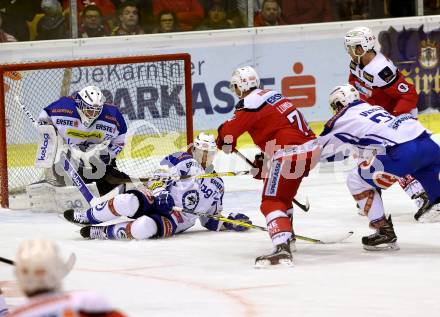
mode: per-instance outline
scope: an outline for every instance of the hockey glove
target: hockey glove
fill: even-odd
[[[158,195],[154,197],[154,208],[155,212],[156,212],[163,215],[168,215],[172,212],[172,208],[175,206],[174,200],[169,191],[163,191],[158,194]]]
[[[226,218],[233,220],[235,220],[243,222],[250,224],[252,224],[251,219],[250,221],[249,217],[244,214],[238,213],[230,213],[228,217]],[[223,224],[224,228],[228,230],[241,231],[245,231],[249,229],[250,228],[240,226],[236,224],[224,222]]]
[[[262,172],[264,160],[264,154],[262,153],[260,153],[255,155],[255,158],[253,162],[254,167],[255,165],[254,170],[258,172],[254,175],[255,172],[252,173],[253,177],[254,178],[260,180],[262,179]]]

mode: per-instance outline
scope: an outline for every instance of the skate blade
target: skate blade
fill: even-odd
[[[63,214],[57,214],[58,217],[63,220],[69,223],[77,226],[80,227],[90,226],[92,224],[82,224],[75,222],[70,221],[63,216]]]
[[[393,243],[383,244],[375,246],[373,246],[363,245],[363,248],[368,251],[396,251],[400,249],[399,245],[395,242]]]
[[[435,210],[431,210],[424,213],[419,217],[417,221],[421,223],[431,223],[440,222],[440,209],[439,211]]]
[[[256,261],[254,267],[257,269],[268,269],[286,267],[293,267],[293,261],[289,259],[282,259],[277,263],[273,264],[268,260],[265,259],[263,260]]]

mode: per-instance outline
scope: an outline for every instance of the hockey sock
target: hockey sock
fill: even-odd
[[[276,210],[271,212],[266,215],[266,219],[268,231],[271,238],[274,246],[276,246],[280,244],[285,243],[292,237],[292,224],[289,217],[286,214],[286,213],[280,210]]]
[[[424,190],[420,182],[410,175],[406,175],[406,176],[399,179],[399,183],[402,188],[408,196],[412,199],[414,199],[416,204],[417,208],[419,208],[423,205],[424,201],[423,198],[415,198],[421,195],[420,194],[424,192]]]
[[[357,202],[360,208],[368,217],[371,223],[384,217],[384,209],[382,199],[378,192],[372,188],[371,190],[367,190],[361,193],[352,195]]]

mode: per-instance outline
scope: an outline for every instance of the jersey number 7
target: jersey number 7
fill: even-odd
[[[295,110],[291,112],[286,116],[289,122],[293,125],[297,127],[304,135],[309,136],[310,132],[310,128],[307,122],[299,111]]]

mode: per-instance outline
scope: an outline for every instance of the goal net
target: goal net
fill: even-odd
[[[22,191],[28,185],[44,179],[44,170],[34,167],[38,136],[35,127],[17,102],[17,98],[28,108],[33,117],[37,118],[42,109],[63,96],[71,95],[88,85],[94,85],[100,87],[108,103],[118,106],[128,125],[125,149],[118,155],[117,165],[120,170],[134,177],[150,176],[164,155],[183,149],[192,142],[192,125],[190,56],[186,54],[174,54],[172,55],[144,56],[79,60],[6,65],[0,66],[0,102],[3,106],[0,112],[0,167],[1,205],[7,207],[9,194]]]

